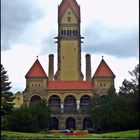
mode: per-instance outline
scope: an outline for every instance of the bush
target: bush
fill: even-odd
[[[94,133],[96,132],[92,129],[90,129],[89,128],[88,133]]]
[[[2,116],[1,119],[1,130],[9,130],[9,122],[7,118],[7,116]]]

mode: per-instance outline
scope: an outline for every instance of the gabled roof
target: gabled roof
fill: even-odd
[[[105,61],[106,60],[102,59],[93,77],[115,77],[114,73],[112,71]]]
[[[48,81],[48,90],[93,90],[94,86],[93,81]]]
[[[67,7],[70,6],[76,15],[78,19],[79,18],[80,20],[80,8],[77,2],[75,1],[77,0],[63,0],[60,5],[59,8],[59,18],[63,15]]]
[[[47,77],[46,73],[45,72],[38,59],[34,62],[34,63],[30,69],[27,73],[25,77],[27,78],[28,77]]]

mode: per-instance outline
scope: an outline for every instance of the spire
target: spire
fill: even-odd
[[[62,0],[61,5],[60,3],[58,14],[58,18],[60,19],[64,13],[67,7],[70,6],[74,12],[78,19],[80,19],[80,7],[76,1],[77,0]]]
[[[30,69],[27,73],[25,77],[27,78],[28,77],[47,77],[46,73],[45,72],[38,59],[38,55],[36,60]]]
[[[101,77],[99,76],[104,77],[102,76],[109,77],[107,76],[111,77],[114,77],[115,79],[115,76],[111,69],[110,68],[105,61],[103,56],[102,55],[102,59],[93,77]]]

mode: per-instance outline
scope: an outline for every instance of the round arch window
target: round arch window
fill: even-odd
[[[31,103],[37,101],[41,102],[41,97],[39,95],[35,95],[31,97],[30,101]]]

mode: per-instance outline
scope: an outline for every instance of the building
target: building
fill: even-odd
[[[56,38],[58,58],[57,57],[58,63],[57,61],[58,67],[56,73],[54,73],[54,55],[52,54],[49,55],[49,61],[48,76],[45,72],[38,58],[36,59],[34,63],[25,76],[26,80],[26,87],[23,95],[17,94],[18,98],[23,96],[23,103],[29,104],[31,102],[38,100],[45,99],[49,106],[52,113],[52,121],[50,125],[50,129],[86,129],[92,127],[93,125],[89,117],[87,112],[89,109],[89,105],[91,101],[91,97],[93,96],[95,91],[101,96],[107,94],[107,91],[111,85],[115,85],[114,84],[115,75],[109,67],[103,57],[94,75],[91,77],[91,65],[90,54],[86,55],[86,74],[85,80],[83,80],[84,76],[81,70],[81,46],[83,37],[81,35],[81,30],[80,24],[81,22],[80,7],[76,1],[77,0],[62,0],[62,1],[58,8],[58,35]]]

